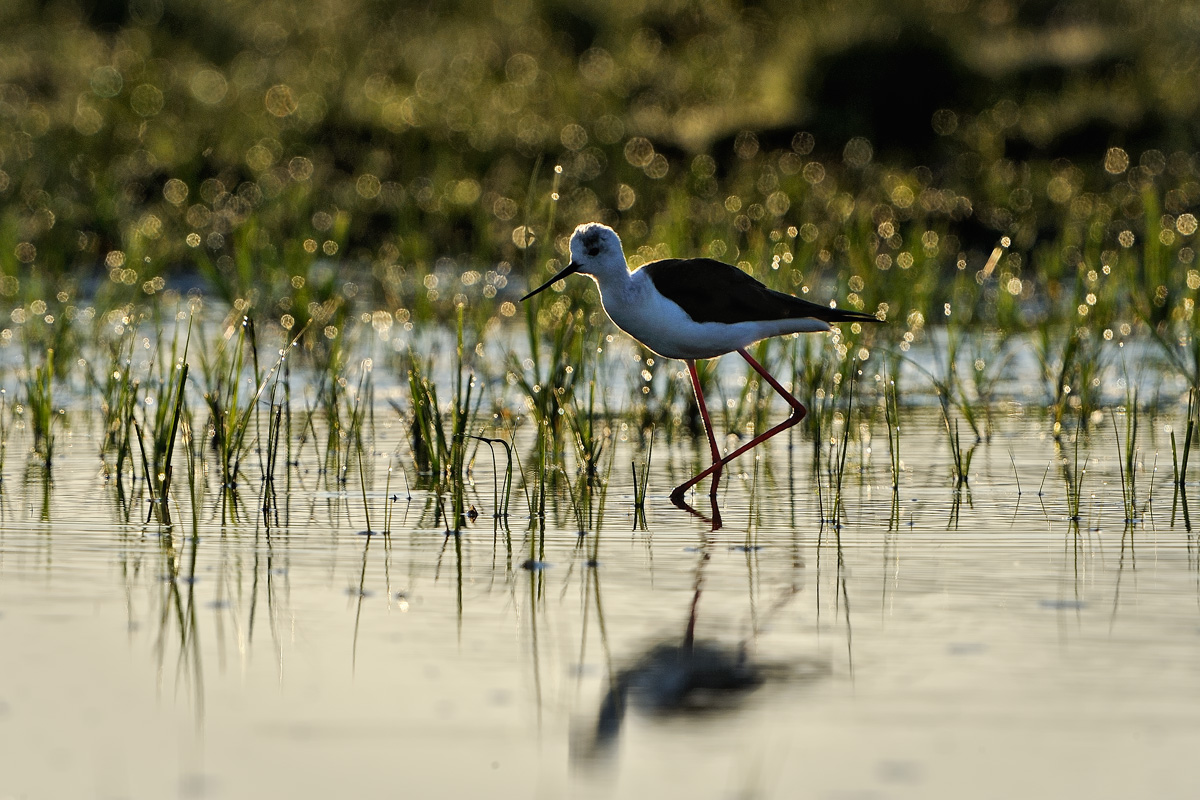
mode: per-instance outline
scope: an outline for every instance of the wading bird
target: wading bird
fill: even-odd
[[[670,495],[675,505],[683,505],[686,491],[712,473],[711,496],[715,498],[721,469],[729,462],[777,434],[801,422],[807,409],[746,351],[747,346],[762,339],[787,334],[830,330],[830,322],[878,322],[874,315],[820,305],[770,289],[737,267],[708,258],[657,260],[630,273],[617,232],[601,223],[589,223],[578,226],[569,241],[570,263],[548,281],[523,297],[523,302],[573,273],[588,275],[598,284],[604,309],[613,323],[656,354],[685,361],[711,449],[712,465],[678,487]],[[736,350],[793,409],[788,418],[722,458],[718,447],[695,366],[696,359],[710,359]]]

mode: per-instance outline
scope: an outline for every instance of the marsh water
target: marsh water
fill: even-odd
[[[956,489],[944,421],[934,410],[905,412],[901,426],[904,469],[895,495],[881,438],[850,453],[834,523],[829,474],[814,473],[812,444],[796,429],[726,470],[718,503],[724,526],[713,532],[706,493],[696,495],[696,515],[672,506],[665,495],[704,450],[696,443],[657,444],[643,519],[636,509],[632,469],[612,468],[604,494],[583,508],[564,496],[548,502],[546,517],[495,519],[491,459],[477,457],[468,498],[479,513],[460,534],[447,534],[430,493],[384,481],[388,458],[374,463],[366,512],[391,515],[389,535],[367,535],[362,489],[324,490],[318,476],[296,465],[268,520],[255,511],[256,487],[242,487],[247,511],[222,523],[217,496],[207,497],[196,520],[184,502],[173,530],[146,521],[145,498],[121,497],[97,467],[98,436],[81,423],[63,435],[53,477],[12,466],[22,432],[14,431],[0,505],[0,798],[297,797],[1193,797],[1197,781],[1189,765],[1200,739],[1200,559],[1185,499],[1171,482],[1166,414],[1142,420],[1133,521],[1126,523],[1118,425],[1097,425],[1075,445],[1055,443],[1044,421],[1013,405],[995,413],[991,438],[976,447],[969,483]],[[645,451],[618,429],[612,463],[633,465]],[[406,431],[382,422],[375,446],[384,454]],[[1076,520],[1071,518],[1073,482],[1081,489]]]

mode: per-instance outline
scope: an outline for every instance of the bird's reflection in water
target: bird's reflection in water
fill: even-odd
[[[754,691],[767,684],[778,682],[806,682],[818,680],[831,674],[828,660],[808,659],[803,662],[771,663],[755,660],[744,643],[731,645],[712,640],[697,640],[690,643],[661,643],[652,647],[631,667],[617,674],[601,702],[594,726],[586,730],[577,730],[571,745],[571,760],[578,766],[599,766],[609,762],[615,753],[628,711],[632,708],[652,718],[664,719],[683,717],[702,718],[737,711]]]
[[[612,675],[609,687],[601,702],[594,726],[576,731],[571,744],[571,760],[580,767],[606,764],[614,753],[630,706],[648,716],[661,719],[685,716],[699,717],[737,711],[754,691],[767,684],[778,682],[811,682],[830,675],[828,660],[812,659],[790,660],[786,663],[761,661],[752,654],[752,638],[733,643],[694,637],[705,566],[710,561],[707,545],[697,568],[695,591],[691,600],[686,630],[681,640],[658,643],[648,648],[631,666]],[[796,596],[798,587],[792,586],[771,606],[769,617],[780,611]]]
[[[665,643],[655,645],[630,668],[621,672],[602,702],[597,728],[598,737],[617,734],[628,703],[632,702],[638,709],[651,714],[668,714],[696,711],[716,710],[735,707],[745,694],[759,687],[764,681],[764,670],[749,658],[744,646],[730,646],[714,641],[694,641],[690,646]]]

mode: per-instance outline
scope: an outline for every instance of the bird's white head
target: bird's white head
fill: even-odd
[[[583,274],[602,275],[614,271],[627,272],[628,269],[619,235],[611,228],[600,223],[587,223],[577,227],[572,235],[569,246],[571,261],[578,266],[577,271]]]
[[[525,295],[524,300],[542,291],[558,281],[574,273],[590,275],[601,281],[607,278],[620,278],[628,275],[628,268],[619,237],[613,229],[600,223],[585,223],[577,227],[573,233],[569,245],[571,260],[567,266],[548,281]]]

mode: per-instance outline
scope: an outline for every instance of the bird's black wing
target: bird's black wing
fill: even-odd
[[[692,259],[665,259],[649,263],[642,267],[660,293],[677,303],[696,322],[716,322],[730,324],[741,322],[802,318],[813,318],[828,322],[856,321],[871,322],[879,321],[873,315],[825,306],[770,289],[741,269],[713,259],[696,258]]]

